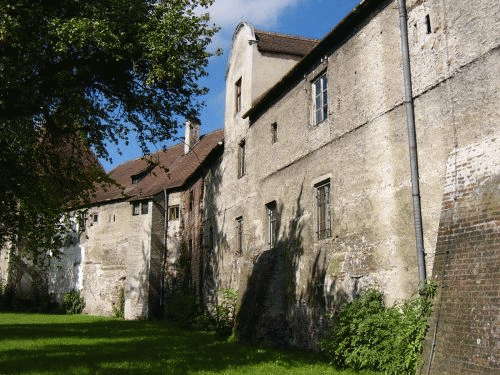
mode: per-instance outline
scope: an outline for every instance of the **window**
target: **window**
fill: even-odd
[[[147,201],[143,201],[143,202],[138,201],[132,203],[133,210],[132,214],[135,216],[142,214],[144,214],[142,215],[148,214],[148,203]]]
[[[426,30],[427,34],[431,34],[432,32],[431,24],[430,19],[430,17],[428,13],[425,18],[426,28]]]
[[[236,233],[237,249],[237,253],[242,255],[243,251],[243,217],[241,216],[237,218],[236,219]]]
[[[271,141],[273,144],[277,142],[278,140],[278,131],[277,124],[276,122],[271,125]]]
[[[240,178],[246,174],[245,150],[245,140],[243,140],[239,143],[238,154],[238,178]]]
[[[235,113],[236,113],[240,112],[241,108],[241,94],[242,94],[241,90],[242,82],[242,78],[239,78],[235,84]]]
[[[318,239],[323,239],[331,236],[331,214],[330,191],[330,181],[329,179],[315,185],[316,197],[316,206],[317,228],[317,235]]]
[[[146,169],[142,171],[137,174],[131,176],[132,184],[135,185],[139,184],[143,179],[151,173],[154,168],[155,168],[156,164],[152,163],[150,163],[150,164]]]
[[[140,210],[141,206],[140,202],[134,202],[133,205],[133,215],[138,215],[140,214]]]
[[[328,113],[328,81],[326,73],[321,76],[313,83],[314,105],[314,124],[318,124],[322,122],[327,119]]]
[[[96,213],[94,214],[92,214],[92,221],[95,223],[99,222],[98,221],[98,214]]]
[[[171,220],[178,220],[179,218],[179,205],[174,205],[176,206],[170,206],[169,208],[168,219]]]
[[[276,201],[272,201],[266,205],[267,216],[268,238],[268,243],[270,248],[274,248],[276,246],[277,238],[277,208]]]

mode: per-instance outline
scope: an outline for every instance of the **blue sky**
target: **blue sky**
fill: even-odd
[[[222,28],[212,42],[210,49],[223,48],[223,56],[211,58],[208,68],[209,76],[201,82],[210,90],[209,94],[201,99],[207,104],[200,117],[201,125],[201,133],[204,134],[223,127],[225,94],[225,84],[224,77],[227,61],[230,51],[230,43],[234,29],[242,20],[252,23],[256,29],[321,39],[361,1],[359,0],[220,0],[215,0],[215,3],[209,11],[213,22]],[[110,146],[109,150],[113,160],[113,165],[101,159],[102,166],[108,171],[128,160],[142,156],[140,149],[131,138],[130,146],[121,146],[122,155],[119,154],[114,146]],[[183,136],[183,129],[179,129],[178,135]]]

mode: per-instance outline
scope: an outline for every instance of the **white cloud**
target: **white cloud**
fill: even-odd
[[[215,0],[214,4],[209,10],[212,22],[221,27],[220,31],[214,39],[213,44],[226,50],[230,43],[233,31],[237,24],[242,21],[247,21],[253,24],[257,27],[261,27],[264,29],[271,29],[276,23],[279,15],[288,8],[297,5],[301,0]]]
[[[279,14],[288,7],[296,5],[301,0],[216,0],[214,4],[209,11],[214,21],[222,27],[231,27],[243,20],[249,21],[257,25],[270,24],[274,24]]]

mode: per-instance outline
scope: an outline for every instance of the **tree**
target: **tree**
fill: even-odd
[[[134,134],[145,155],[149,153],[148,143],[160,144],[175,133],[178,118],[196,116],[203,104],[196,100],[208,90],[199,86],[198,80],[207,74],[205,69],[211,54],[206,49],[218,28],[210,24],[209,16],[199,12],[212,4],[213,0],[112,0],[90,1],[68,0],[0,0],[0,175],[0,245],[9,240],[16,244],[22,239],[24,248],[35,254],[59,247],[61,238],[58,234],[65,226],[62,219],[64,211],[81,204],[95,185],[106,181],[105,174],[94,156],[110,160],[108,147],[130,139]]]

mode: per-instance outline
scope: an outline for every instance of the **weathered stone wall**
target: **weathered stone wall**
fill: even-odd
[[[89,208],[84,230],[80,236],[81,262],[83,266],[81,273],[82,282],[80,286],[82,294],[85,299],[86,305],[84,312],[93,315],[112,315],[114,306],[118,307],[120,288],[124,288],[126,276],[125,259],[129,243],[129,221],[132,214],[131,204],[127,202],[120,202]],[[99,219],[94,223],[94,215]]]
[[[222,182],[217,203],[218,256],[219,287],[237,287],[241,294],[239,334],[294,345],[314,347],[322,327],[321,312],[327,308],[334,309],[342,302],[353,297],[365,285],[376,285],[386,293],[389,303],[416,293],[418,287],[411,193],[398,11],[396,1],[386,1],[343,40],[337,40],[328,55],[311,68],[302,80],[250,125],[233,113],[226,112],[226,144],[221,168]],[[462,147],[498,133],[500,121],[500,80],[498,72],[500,13],[497,1],[449,2],[436,1],[409,1],[410,43],[415,102],[425,244],[428,270],[432,269],[437,237],[447,158],[456,146]],[[318,240],[315,231],[315,185],[327,179],[331,185],[332,237]],[[314,126],[312,120],[312,83],[325,71],[329,82],[328,120]],[[278,245],[272,250],[267,244],[266,203],[277,202],[279,229]],[[238,144],[245,139],[247,174],[238,179]],[[243,253],[237,254],[236,220],[243,217]],[[227,92],[230,99],[232,65],[245,66],[246,61],[230,61]],[[278,124],[278,142],[271,143],[271,124]],[[427,33],[427,14],[430,21],[430,33]],[[248,56],[242,53],[237,58],[244,60]]]
[[[3,287],[4,286],[6,285],[8,281],[9,268],[9,248],[7,245],[4,247],[0,247],[0,283]]]
[[[500,161],[498,157],[500,150],[500,141],[495,137],[474,145],[458,149],[451,154],[448,160],[435,260],[432,275],[440,287],[440,293],[435,302],[435,313],[431,322],[431,329],[428,336],[424,364],[425,370],[431,368],[431,374],[497,374],[500,370],[500,192]]]
[[[149,277],[151,262],[152,221],[152,206],[153,202],[148,201],[149,209],[147,215],[142,215],[130,216],[130,220],[128,240],[128,246],[125,259],[126,275],[125,295],[126,299],[125,306],[125,318],[129,319],[146,318],[150,316],[149,305],[149,289],[150,291]],[[113,236],[113,231],[108,234]],[[128,209],[131,210],[130,204]]]

